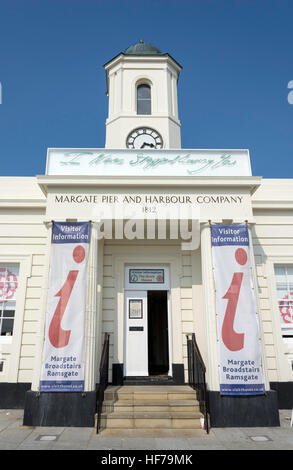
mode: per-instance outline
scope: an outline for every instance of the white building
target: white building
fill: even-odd
[[[110,334],[109,363],[109,382],[114,385],[133,384],[185,384],[189,382],[188,367],[187,337],[194,333],[205,367],[211,426],[278,425],[278,408],[291,408],[293,404],[293,179],[264,179],[260,176],[252,176],[248,149],[216,149],[210,150],[182,149],[176,87],[182,67],[168,54],[161,53],[156,47],[141,42],[121,53],[105,64],[109,102],[105,149],[48,149],[46,174],[33,177],[2,177],[0,187],[0,309],[0,404],[2,408],[24,407],[24,423],[29,425],[60,425],[93,426],[96,407],[96,390],[99,379],[98,371],[105,332]],[[223,395],[220,390],[220,357],[218,320],[211,240],[211,226],[220,224],[232,226],[241,224],[248,228],[251,271],[257,319],[264,392],[256,395]],[[80,335],[84,340],[84,382],[82,390],[73,392],[40,391],[40,385],[46,330],[52,231],[52,222],[90,222],[91,230],[86,285],[85,329],[80,328]]]

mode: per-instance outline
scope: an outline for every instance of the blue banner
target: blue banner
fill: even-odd
[[[89,243],[90,237],[90,224],[87,222],[54,222],[52,229],[52,243],[56,244],[57,243]]]
[[[248,230],[246,225],[238,225],[212,225],[212,246],[249,246],[249,241]]]

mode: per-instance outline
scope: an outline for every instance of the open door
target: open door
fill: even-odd
[[[125,335],[126,342],[125,353],[124,375],[128,377],[139,376],[148,376],[148,343],[147,302],[147,291],[140,291],[125,291],[125,304],[126,319],[125,324],[126,328]]]

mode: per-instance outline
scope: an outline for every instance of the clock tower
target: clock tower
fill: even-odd
[[[163,53],[156,47],[150,44],[146,44],[142,41],[126,49],[104,65],[106,71],[107,93],[109,99],[108,112],[108,117],[106,121],[106,140],[105,147],[113,149],[181,149],[180,123],[178,115],[177,83],[182,67],[167,53]]]

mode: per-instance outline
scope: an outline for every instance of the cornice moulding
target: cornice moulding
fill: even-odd
[[[249,188],[251,195],[260,186],[262,178],[260,177],[197,177],[173,177],[151,176],[139,176],[135,178],[127,176],[99,176],[95,177],[91,176],[75,176],[41,175],[36,177],[39,186],[46,195],[48,187],[90,187],[94,186],[99,187],[138,187],[155,187],[158,189],[163,187],[198,188],[233,188],[238,189]]]

